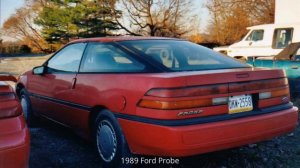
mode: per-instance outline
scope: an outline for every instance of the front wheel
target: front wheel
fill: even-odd
[[[105,168],[130,167],[130,165],[124,165],[122,162],[122,158],[130,157],[131,155],[127,143],[119,125],[117,121],[112,114],[107,110],[103,110],[105,111],[100,112],[96,119],[94,131],[95,131],[95,143],[97,151],[98,155],[99,154],[102,165]]]
[[[38,118],[34,115],[32,111],[31,104],[27,91],[24,89],[22,89],[20,93],[20,99],[21,105],[23,112],[25,118],[28,126],[31,127],[36,126],[38,122]]]

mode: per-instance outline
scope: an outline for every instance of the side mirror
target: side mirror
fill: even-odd
[[[43,75],[45,72],[45,66],[40,66],[33,68],[33,71],[32,71],[34,75]]]

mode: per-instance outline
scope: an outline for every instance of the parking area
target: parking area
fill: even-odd
[[[249,145],[239,148],[232,149],[206,154],[184,158],[179,158],[180,164],[178,165],[158,165],[161,167],[172,168],[176,167],[181,168],[216,167],[223,168],[227,168],[231,167],[235,168],[239,168],[243,167],[247,168],[272,167],[300,167],[300,128],[298,127],[294,133],[256,144]],[[30,168],[99,168],[100,163],[94,150],[91,144],[90,144],[73,133],[68,129],[53,123],[44,121],[39,127],[30,129],[31,133],[31,143]],[[140,165],[134,167],[151,167],[155,168],[158,166],[149,164],[150,165]],[[297,100],[295,100],[296,104],[299,104]]]
[[[68,129],[60,126],[53,123],[48,122],[44,122],[40,127],[30,129],[31,135],[31,143],[30,164],[29,162],[30,168],[58,168],[62,167],[71,168],[94,168],[99,167],[99,161],[97,158],[96,152],[93,151],[92,145],[82,139],[74,134]]]
[[[300,128],[298,127],[293,134],[283,136],[267,141],[238,148],[221,151],[217,152],[179,159],[180,163],[179,165],[159,165],[159,167],[176,167],[183,168],[214,167],[227,168],[231,167],[236,168],[246,167],[244,168],[261,167],[300,167]],[[92,145],[87,142],[76,135],[68,129],[50,122],[43,121],[39,127],[33,128],[30,129],[31,135],[31,141],[30,168],[99,168],[100,163],[96,153],[93,149]],[[1,61],[0,72],[13,72],[14,74],[18,74],[43,63],[47,57],[36,58],[24,63],[25,58],[15,59],[5,59]],[[140,165],[135,167],[151,167],[155,168],[158,166],[149,164],[150,165]],[[298,108],[300,104],[299,98],[292,100]]]

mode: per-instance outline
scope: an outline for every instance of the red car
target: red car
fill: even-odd
[[[29,124],[35,122],[36,118],[41,117],[46,118],[71,128],[82,136],[94,140],[104,167],[115,167],[123,163],[125,158],[135,154],[178,157],[188,156],[235,147],[264,140],[293,131],[297,127],[298,110],[290,101],[289,88],[285,73],[281,70],[271,70],[260,68],[254,68],[208,49],[184,40],[164,38],[123,37],[113,38],[95,38],[78,40],[70,43],[56,53],[41,66],[37,67],[21,76],[16,89],[26,109]]]
[[[24,168],[28,167],[29,151],[29,131],[26,125],[21,106],[19,100],[14,91],[5,81],[11,81],[16,82],[17,80],[13,76],[7,75],[0,75],[0,168]]]

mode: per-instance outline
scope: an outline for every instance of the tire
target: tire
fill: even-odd
[[[94,133],[95,143],[96,149],[101,161],[101,166],[104,168],[116,168],[131,167],[131,165],[128,165],[122,164],[122,158],[128,158],[132,156],[124,136],[118,123],[116,119],[110,111],[106,110],[102,110],[98,115],[96,118],[94,126]]]
[[[31,102],[27,92],[26,89],[22,89],[20,92],[20,99],[21,105],[23,112],[24,116],[28,126],[30,127],[34,127],[38,125],[38,119],[39,121],[38,117],[35,116],[32,110]]]

